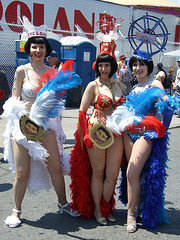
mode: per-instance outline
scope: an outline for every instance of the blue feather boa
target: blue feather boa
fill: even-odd
[[[154,139],[153,141],[151,153],[144,167],[141,180],[142,189],[141,196],[141,201],[140,208],[142,216],[142,222],[143,226],[147,229],[157,229],[158,225],[164,223],[168,223],[167,217],[165,213],[164,204],[164,189],[166,185],[167,172],[166,171],[168,158],[167,154],[169,141],[168,133],[166,133],[165,137],[158,139]],[[122,174],[121,181],[119,188],[119,199],[122,203],[126,205],[128,201],[127,198],[127,185],[126,172],[127,166],[121,169]]]
[[[147,160],[142,172],[141,183],[142,188],[140,200],[141,199],[140,209],[142,216],[142,223],[145,228],[150,229],[157,229],[158,224],[164,223],[168,223],[167,217],[165,213],[164,206],[164,190],[166,183],[167,174],[166,171],[168,158],[167,154],[169,141],[168,133],[166,132],[165,136],[162,138],[155,138],[153,134],[149,136],[152,141],[152,148],[151,153]],[[112,131],[117,129],[117,132],[122,129],[121,124],[124,120],[125,116],[123,111],[120,111],[120,109],[126,108],[130,110],[133,109],[135,117],[134,118],[134,123],[136,123],[136,116],[143,118],[151,114],[156,116],[157,112],[162,117],[164,125],[167,132],[170,122],[173,112],[177,107],[177,99],[169,97],[167,100],[165,100],[166,92],[160,88],[154,87],[156,88],[149,88],[137,93],[133,91],[127,96],[127,100],[119,107],[115,110],[107,122],[107,124],[109,120],[109,127]],[[121,173],[122,177],[120,179],[121,182],[119,188],[119,199],[125,206],[128,202],[127,195],[127,181],[126,177],[127,165],[121,169]],[[127,133],[133,142],[134,142],[140,137],[139,133]],[[128,120],[131,116],[126,113],[127,117],[125,120],[128,126],[129,123]]]

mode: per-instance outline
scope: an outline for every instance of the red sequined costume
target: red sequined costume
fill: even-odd
[[[70,185],[70,188],[72,192],[72,206],[71,204],[72,209],[80,211],[82,217],[87,218],[94,218],[94,212],[95,208],[93,199],[91,191],[91,181],[92,171],[87,150],[85,145],[83,141],[81,129],[78,123],[78,128],[74,135],[76,140],[75,146],[71,153],[71,161],[70,159],[71,169],[70,174],[72,181]],[[109,97],[105,95],[100,93],[97,82],[95,83],[97,84],[98,96],[96,101],[94,104],[94,111],[96,111],[97,115],[102,116],[105,111],[112,112],[116,107],[121,105],[124,100],[123,94],[120,99],[115,103],[113,103],[113,100]],[[113,211],[115,204],[114,193],[109,203],[105,201],[105,200],[102,196],[101,201],[101,212],[103,216],[109,217],[109,213]],[[89,128],[90,126],[88,114],[86,117]],[[99,116],[99,122],[104,121]]]

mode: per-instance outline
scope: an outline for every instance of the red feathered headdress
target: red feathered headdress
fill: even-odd
[[[100,21],[96,22],[96,26],[99,22],[99,30],[96,37],[101,41],[100,46],[100,52],[98,56],[103,54],[107,54],[111,56],[116,60],[115,53],[116,46],[115,41],[116,40],[118,39],[118,29],[116,32],[115,29],[116,25],[118,27],[121,25],[119,24],[115,25],[117,19],[120,19],[120,23],[121,22],[125,19],[121,18],[115,18],[112,16],[108,14],[107,15],[105,11],[103,15],[102,13],[101,16]],[[95,69],[95,67],[96,61],[95,61],[92,66],[93,69]]]

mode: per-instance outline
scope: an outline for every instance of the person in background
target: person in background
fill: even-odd
[[[175,92],[178,103],[177,118],[180,118],[180,58],[178,61],[177,59],[178,69],[176,75],[175,81],[173,87],[173,91]]]
[[[157,72],[155,76],[153,77],[157,80],[158,80],[163,84],[164,81],[167,74],[166,73],[164,69],[163,68],[163,64],[161,63],[157,63],[156,69],[157,67]]]
[[[127,57],[125,55],[121,55],[119,58],[119,60],[116,74],[119,81],[119,72],[125,62]]]
[[[6,76],[5,72],[0,68],[0,90],[2,91],[3,95],[0,99],[0,116],[3,112],[3,106],[5,102],[9,97],[11,92]]]
[[[127,65],[127,61],[125,60],[122,65],[121,69],[119,71],[118,80],[123,83],[126,87],[126,95],[127,95],[131,92],[132,88],[131,81],[132,79],[130,70],[129,70]],[[124,61],[124,58],[123,59]]]
[[[168,95],[169,93],[171,96],[172,92],[172,88],[175,80],[174,71],[173,67],[169,67],[169,71],[166,78],[165,79],[163,83],[163,85]]]
[[[51,53],[48,57],[47,55],[47,61],[52,68],[54,69],[58,69],[60,64],[60,61],[58,59],[58,55],[56,51],[54,50],[53,49]]]

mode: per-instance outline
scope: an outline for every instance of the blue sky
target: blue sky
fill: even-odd
[[[180,0],[169,0],[169,1],[180,4]]]

